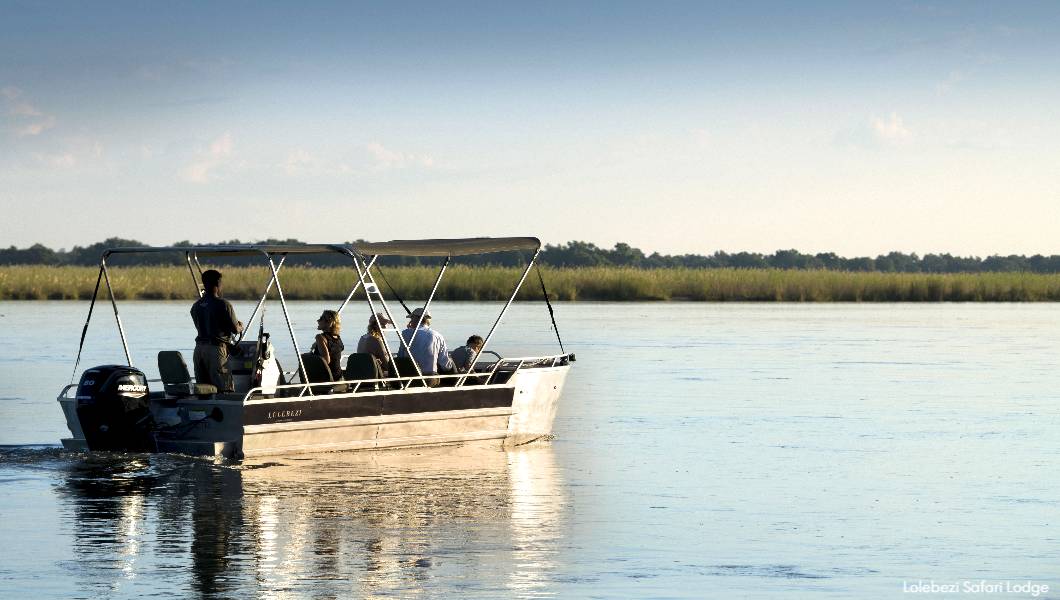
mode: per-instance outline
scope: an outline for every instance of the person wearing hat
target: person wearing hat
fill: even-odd
[[[385,375],[387,371],[390,359],[383,341],[382,327],[393,324],[381,311],[375,315],[369,318],[367,333],[361,336],[357,348],[357,353],[367,353],[372,355],[378,362],[382,371]]]
[[[422,308],[417,308],[409,316],[408,326],[401,333],[414,359],[423,375],[435,375],[441,372],[451,373],[455,371],[455,365],[449,355],[445,340],[441,333],[430,328],[431,317],[429,313]],[[427,386],[434,387],[439,385],[439,379],[427,379]],[[403,346],[398,353],[398,357],[408,357]]]
[[[197,331],[196,344],[193,356],[193,364],[197,383],[215,385],[220,392],[230,392],[234,390],[233,380],[227,365],[232,336],[242,332],[244,324],[236,318],[232,305],[222,297],[221,288],[222,275],[219,271],[211,269],[202,273],[203,294],[193,305],[190,312]]]
[[[340,335],[341,327],[341,319],[336,310],[324,310],[317,322],[317,328],[322,332],[316,335],[311,351],[322,358],[331,372],[334,381],[339,381],[342,377],[341,355],[344,349],[344,345]]]

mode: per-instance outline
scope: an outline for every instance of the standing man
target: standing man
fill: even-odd
[[[227,366],[228,348],[232,342],[231,335],[242,333],[243,323],[237,320],[232,305],[221,297],[221,273],[213,269],[202,272],[203,296],[191,307],[191,315],[197,331],[196,344],[193,359],[196,381],[201,384],[211,384],[217,387],[219,392],[229,392],[234,391],[233,381]]]
[[[409,322],[407,328],[402,331],[401,335],[409,346],[412,356],[424,376],[435,375],[440,372],[453,373],[455,366],[449,355],[445,340],[442,334],[430,328],[431,316],[421,308],[417,308],[409,316]],[[441,382],[436,378],[426,380],[428,387],[436,387]],[[399,358],[408,356],[403,345],[398,354]]]

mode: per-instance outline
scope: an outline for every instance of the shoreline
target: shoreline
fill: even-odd
[[[817,270],[739,269],[641,269],[620,267],[546,268],[541,269],[551,300],[607,302],[792,302],[796,303],[1041,302],[1060,302],[1060,274],[1010,273],[962,273],[952,274],[857,272]],[[0,300],[86,300],[92,298],[99,267],[0,266]],[[193,300],[197,291],[187,267],[114,267],[109,270],[117,300]],[[440,301],[506,301],[521,271],[515,268],[452,266],[435,298]],[[357,279],[354,270],[346,268],[287,267],[280,273],[286,300],[344,300]],[[224,268],[225,296],[232,300],[258,300],[270,277],[267,269],[254,267]],[[426,298],[437,271],[429,267],[396,267],[384,269],[386,277],[403,298]],[[527,301],[544,299],[532,273],[517,299]],[[99,293],[107,298],[104,285]]]

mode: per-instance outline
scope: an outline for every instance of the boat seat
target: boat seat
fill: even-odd
[[[159,351],[158,356],[158,366],[164,389],[167,396],[177,397],[204,396],[218,393],[217,387],[211,384],[193,383],[186,363],[180,351]]]
[[[347,358],[346,367],[344,371],[344,379],[348,381],[354,381],[370,379],[380,379],[385,378],[378,360],[371,353],[352,353]],[[373,385],[365,384],[374,390],[380,387],[378,384]],[[363,385],[360,389],[364,390],[369,389]]]
[[[416,377],[417,375],[416,366],[412,359],[408,357],[395,356],[394,359],[394,365],[397,372],[392,376],[397,377]],[[423,385],[420,381],[414,381],[409,385],[412,387],[418,387]]]
[[[508,382],[517,370],[516,365],[512,364],[513,365],[502,365],[496,369],[486,382],[486,384],[503,384]]]
[[[304,383],[316,384],[334,382],[329,366],[324,362],[323,358],[313,353],[304,353],[300,355],[306,372],[300,372],[301,381]],[[333,393],[340,393],[346,391],[346,386],[342,385],[337,385],[330,388],[326,386],[314,386],[309,389],[310,394]]]

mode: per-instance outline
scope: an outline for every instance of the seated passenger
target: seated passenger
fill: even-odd
[[[430,328],[431,316],[421,308],[417,308],[409,316],[409,322],[406,329],[400,332],[411,352],[412,356],[424,376],[455,372],[455,366],[449,355],[444,338],[440,333]],[[430,387],[436,387],[441,382],[436,378],[426,379],[426,384]],[[408,357],[403,344],[397,356],[404,358]]]
[[[317,327],[322,333],[316,335],[315,340],[311,349],[312,353],[322,358],[328,366],[334,381],[342,380],[341,356],[344,349],[344,345],[339,334],[341,327],[341,318],[335,310],[324,310],[317,322]]]
[[[461,373],[467,373],[472,365],[472,361],[481,349],[483,344],[483,337],[476,335],[472,335],[467,340],[465,346],[453,350],[450,355],[456,366],[457,371]]]
[[[357,352],[371,354],[379,363],[384,376],[386,378],[390,363],[390,359],[383,341],[383,336],[381,327],[393,324],[381,311],[369,319],[367,330],[366,334],[362,335],[358,343]]]

